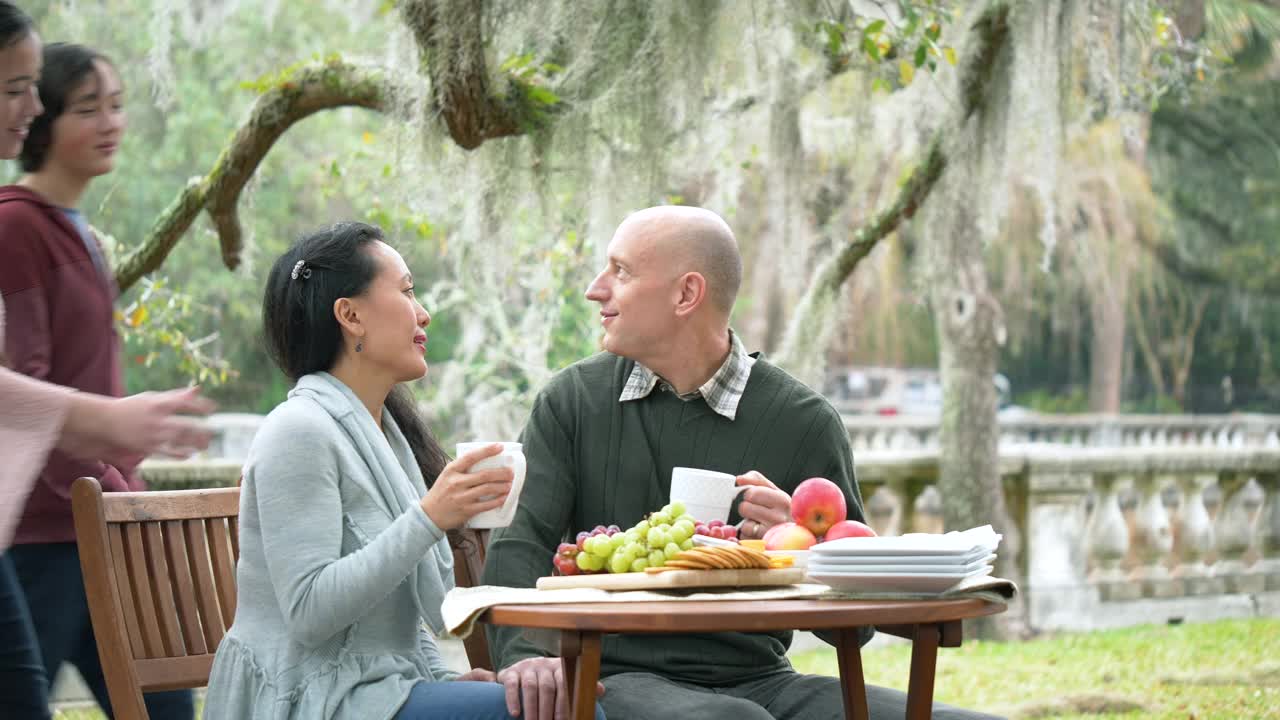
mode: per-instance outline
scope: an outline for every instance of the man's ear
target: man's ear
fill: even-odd
[[[678,281],[677,289],[679,293],[675,308],[676,316],[687,317],[699,308],[706,299],[707,291],[707,285],[705,277],[697,272],[688,272],[681,276]]]
[[[355,303],[350,298],[342,297],[334,301],[333,311],[336,319],[340,326],[353,336],[363,338],[364,332],[362,321]]]

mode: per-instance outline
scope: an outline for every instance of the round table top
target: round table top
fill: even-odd
[[[481,622],[499,625],[612,633],[725,632],[761,632],[781,630],[821,630],[876,625],[899,625],[954,621],[1004,612],[1006,605],[975,598],[938,600],[830,600],[796,599],[740,601],[680,601],[499,605],[488,609],[478,617]]]

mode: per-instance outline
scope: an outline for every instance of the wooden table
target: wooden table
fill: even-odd
[[[494,606],[479,616],[479,621],[497,625],[558,630],[565,673],[572,702],[571,717],[581,720],[594,718],[595,690],[601,667],[601,635],[616,633],[654,633],[757,632],[785,630],[828,630],[838,634],[837,652],[846,718],[861,720],[869,718],[857,631],[859,627],[872,626],[913,640],[906,715],[908,720],[927,720],[931,715],[937,648],[960,646],[962,620],[1003,612],[1005,605],[978,599],[959,599],[916,601],[859,600],[802,600],[722,601],[584,603]]]

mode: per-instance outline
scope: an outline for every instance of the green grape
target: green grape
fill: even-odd
[[[652,528],[649,533],[647,543],[650,548],[663,548],[670,540],[669,534],[661,528]]]
[[[612,549],[616,551],[616,550],[624,545],[627,541],[624,535],[619,533],[609,537],[609,541]]]
[[[675,518],[675,522],[687,521],[691,524],[695,526],[698,524],[698,520],[693,516],[687,513]]]
[[[667,525],[671,523],[671,516],[664,512],[660,511],[651,514],[649,517],[649,521],[651,525]]]
[[[647,534],[651,526],[649,522],[645,520],[641,520],[640,522],[635,525],[633,529],[639,533],[643,537],[647,536]]]
[[[648,556],[648,567],[662,567],[665,563],[666,557],[663,551],[658,549],[653,549]]]
[[[664,511],[668,512],[671,517],[678,518],[686,514],[686,506],[680,501],[674,501],[664,508]]]
[[[680,543],[693,536],[693,529],[689,528],[682,524],[677,525],[672,527],[670,535],[673,542]]]
[[[679,543],[681,550],[690,550],[694,545],[691,537]]]
[[[667,544],[663,550],[666,560],[674,559],[682,550],[678,544],[674,542]]]
[[[579,552],[576,557],[575,561],[580,570],[589,571],[591,570],[591,560],[589,560],[595,556],[588,552]]]
[[[630,529],[623,534],[628,542],[633,543],[640,543],[644,541],[644,536],[638,531],[634,529]]]
[[[599,557],[603,560],[607,560],[614,551],[612,544],[607,538],[602,541],[597,543],[594,548],[592,554]]]
[[[672,525],[673,530],[679,529],[683,536],[681,540],[682,542],[684,538],[692,537],[695,533],[696,523],[682,518]]]
[[[632,563],[630,568],[631,572],[643,572],[648,566],[648,562],[646,558],[636,558]]]
[[[609,558],[609,570],[613,573],[624,573],[629,571],[631,566],[631,559],[625,554],[616,552]]]
[[[606,558],[598,555],[587,553],[586,564],[587,562],[587,569],[594,572],[602,570],[605,566]]]

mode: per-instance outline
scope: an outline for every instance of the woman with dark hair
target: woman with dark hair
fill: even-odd
[[[0,80],[3,84],[4,95],[0,99],[0,115],[4,120],[3,132],[0,136],[0,158],[11,158],[16,156],[22,147],[31,123],[43,110],[39,97],[36,84],[42,66],[42,52],[41,41],[29,16],[10,2],[0,0]]]
[[[13,370],[39,380],[101,396],[119,397],[123,388],[119,340],[114,328],[113,303],[117,291],[97,239],[75,206],[93,178],[111,171],[124,123],[121,82],[114,68],[102,55],[78,45],[53,44],[43,49],[42,64],[5,74],[7,98],[26,94],[24,113],[5,111],[10,121],[5,148],[18,153],[25,173],[16,185],[0,188],[0,296],[7,311],[3,342],[6,361]],[[59,449],[51,451],[22,513],[8,557],[27,604],[42,661],[45,690],[65,659],[75,664],[102,707],[110,709],[88,611],[70,510],[69,487],[78,476],[96,476],[107,491],[142,489],[132,470],[140,458],[135,455],[114,466]],[[153,718],[190,718],[194,714],[190,691],[148,694],[147,701]],[[28,51],[39,42],[29,24],[8,4],[0,7],[0,30],[25,27],[5,48]],[[76,401],[63,406],[50,402],[48,416],[57,422],[76,420]],[[37,97],[45,103],[46,114],[36,116]],[[29,710],[31,717],[47,717],[47,705],[43,712]],[[188,401],[196,401],[194,392],[183,392]]]
[[[421,378],[427,370],[424,354],[430,317],[415,297],[411,272],[375,226],[344,222],[303,238],[273,264],[265,288],[263,318],[267,346],[277,365],[295,384],[286,401],[270,412],[255,437],[245,466],[241,496],[237,607],[234,622],[217,651],[206,698],[205,718],[220,720],[247,718],[334,719],[507,718],[518,712],[491,671],[475,669],[461,675],[447,668],[428,630],[443,630],[440,604],[453,583],[451,549],[444,535],[478,513],[501,506],[512,485],[510,467],[471,472],[471,465],[502,450],[498,443],[449,461],[416,412],[405,383]]]

